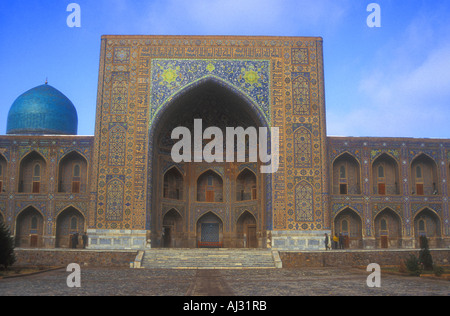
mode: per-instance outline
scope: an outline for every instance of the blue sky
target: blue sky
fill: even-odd
[[[0,134],[5,134],[7,113],[14,100],[25,91],[44,83],[47,76],[50,84],[65,94],[76,106],[79,118],[79,135],[94,135],[96,101],[101,34],[183,35],[257,35],[290,36],[322,36],[324,40],[325,84],[327,115],[327,131],[329,136],[366,136],[450,138],[450,1],[446,0],[259,0],[66,0],[1,0],[0,7]],[[81,28],[69,28],[65,22],[69,14],[65,9],[73,1],[81,6]],[[381,28],[369,28],[365,22],[370,13],[366,11],[367,5],[374,2],[381,7]]]

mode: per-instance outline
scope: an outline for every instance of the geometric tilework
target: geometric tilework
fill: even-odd
[[[130,60],[130,48],[128,47],[116,47],[114,50],[114,58],[113,62],[116,64],[128,64]]]
[[[117,179],[113,179],[108,183],[106,197],[107,195],[106,216],[106,221],[122,221],[123,217],[123,206],[124,186],[122,182]]]
[[[261,110],[267,121],[271,121],[270,110],[269,83],[270,73],[270,63],[265,60],[210,60],[198,59],[188,60],[184,59],[160,60],[156,59],[152,61],[152,80],[151,121],[155,114],[168,98],[195,82],[205,78],[214,78],[220,82],[226,82],[232,87],[249,97]]]
[[[295,198],[296,220],[303,222],[309,221],[313,221],[313,187],[307,181],[301,181],[295,188]]]
[[[122,114],[122,115],[127,113],[128,99],[128,81],[129,73],[122,73],[118,72],[113,74],[114,80],[112,85],[111,108],[111,114],[115,114],[117,115]]]
[[[304,48],[293,48],[292,51],[292,63],[295,64],[308,64],[309,62],[308,49]]]
[[[294,78],[292,82],[293,96],[294,96],[293,100],[294,104],[293,105],[294,115],[310,115],[311,110],[310,107],[310,94],[309,79],[310,73],[293,73]]]
[[[301,127],[295,132],[294,137],[294,163],[296,168],[307,168],[311,167],[312,163],[312,139],[311,134],[307,128]]]
[[[117,124],[109,131],[109,166],[123,166],[125,163],[126,135],[126,131],[121,125]]]

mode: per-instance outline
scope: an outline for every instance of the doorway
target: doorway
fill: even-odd
[[[199,248],[223,248],[222,235],[223,225],[221,219],[213,213],[209,212],[200,218],[197,224],[197,244]]]
[[[163,247],[166,248],[171,248],[172,246],[172,227],[170,226],[164,226],[163,229]]]
[[[256,229],[256,225],[248,225],[247,228],[247,247],[250,248],[257,248],[258,244],[257,239]]]

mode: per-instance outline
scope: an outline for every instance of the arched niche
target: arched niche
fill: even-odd
[[[45,159],[40,154],[35,151],[32,151],[24,157],[21,161],[19,165],[19,170],[18,193],[31,193],[35,194],[44,193],[47,191],[46,175],[47,169],[47,164]]]
[[[397,161],[389,155],[385,153],[383,153],[374,160],[372,164],[372,193],[379,195],[399,195],[400,193],[399,169]]]
[[[350,194],[361,194],[361,178],[360,165],[357,159],[352,155],[346,152],[335,159],[333,163],[333,194],[337,195],[339,194],[343,195]]]

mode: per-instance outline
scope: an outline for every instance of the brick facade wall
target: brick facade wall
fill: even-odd
[[[283,263],[283,268],[321,267],[343,267],[366,266],[371,263],[376,263],[382,266],[385,265],[398,265],[412,254],[418,257],[420,250],[377,251],[347,251],[343,252],[339,251],[321,252],[280,252],[280,257]],[[450,250],[431,250],[434,263],[438,265],[450,265]]]
[[[81,265],[79,266],[100,267],[130,267],[130,262],[134,262],[137,252],[135,251],[91,251],[69,250],[60,251],[58,250],[29,250],[22,249],[18,250],[15,250],[17,260],[15,265],[20,266],[66,266],[73,262]]]

